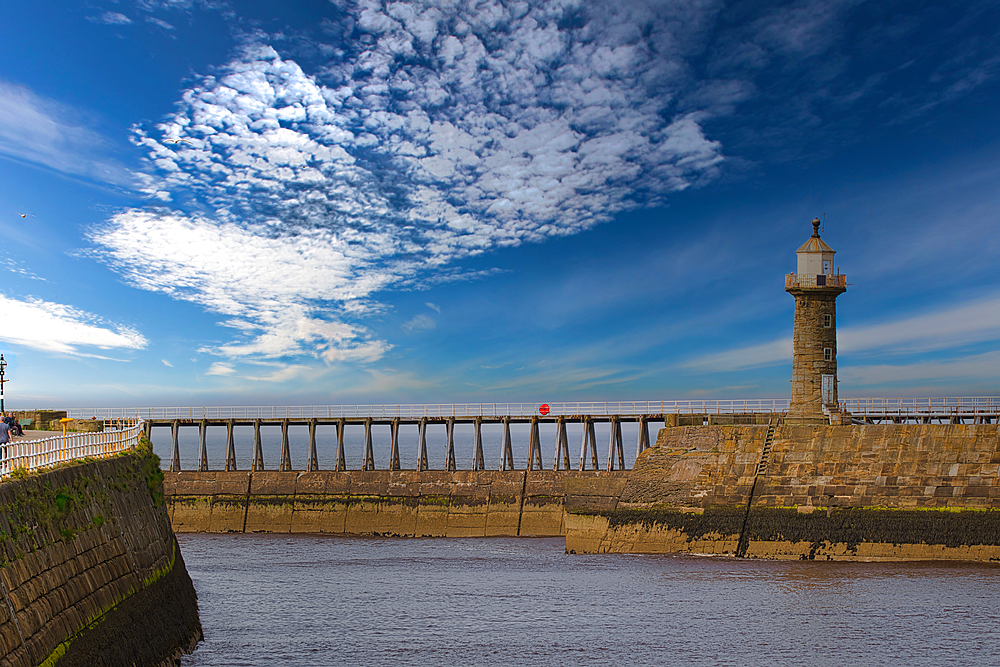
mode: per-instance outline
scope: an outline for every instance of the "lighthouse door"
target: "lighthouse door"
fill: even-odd
[[[834,389],[835,375],[821,375],[821,400],[823,405],[830,405],[834,404]]]

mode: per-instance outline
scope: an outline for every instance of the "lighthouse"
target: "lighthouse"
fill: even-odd
[[[785,288],[795,299],[791,401],[785,422],[791,424],[830,424],[834,415],[839,415],[837,369],[836,298],[846,291],[846,277],[835,270],[834,259],[835,251],[821,239],[819,233],[820,219],[812,220],[813,234],[796,252],[797,262],[796,272],[785,276]]]

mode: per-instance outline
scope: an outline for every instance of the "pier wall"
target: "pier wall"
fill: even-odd
[[[925,559],[1000,560],[1000,425],[957,425],[780,426],[775,431],[766,466],[758,473],[768,426],[712,426],[665,428],[659,432],[656,445],[641,454],[621,490],[591,488],[581,479],[566,499],[567,550],[578,553],[623,552],[648,553],[685,552],[771,558],[874,560]]]
[[[75,464],[0,482],[0,667],[108,667],[178,665],[180,653],[191,651],[202,635],[195,592],[169,523],[161,492],[159,472],[152,454],[129,454],[106,460]]]
[[[166,472],[164,487],[172,525],[176,532],[225,532],[320,533],[417,537],[560,536],[565,534],[563,505],[567,486],[577,479],[587,480],[594,488],[603,489],[609,484],[620,491],[625,484],[626,471],[354,471],[302,472],[250,471]]]

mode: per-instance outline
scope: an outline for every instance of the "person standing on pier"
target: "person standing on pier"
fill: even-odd
[[[6,420],[6,416],[2,419],[0,419],[0,460],[7,458],[7,451],[10,440],[10,427]]]

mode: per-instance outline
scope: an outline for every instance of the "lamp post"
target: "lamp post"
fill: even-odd
[[[4,379],[4,375],[7,364],[2,354],[0,354],[0,414],[5,412],[4,406],[3,391],[3,385],[6,380]]]

